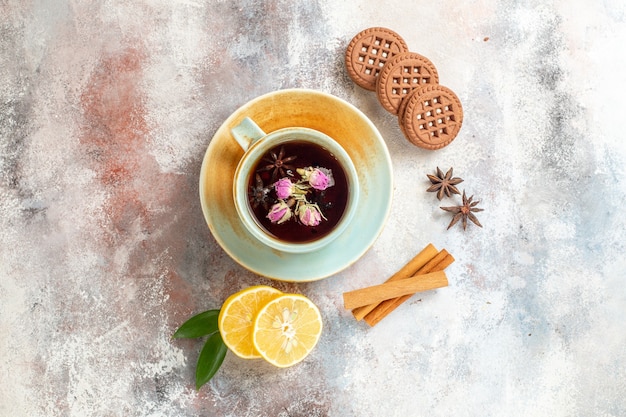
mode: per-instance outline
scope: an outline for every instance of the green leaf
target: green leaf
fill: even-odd
[[[219,369],[223,361],[228,350],[222,339],[220,332],[215,332],[207,340],[199,356],[196,368],[196,389],[198,390],[206,383],[210,380]]]
[[[212,334],[218,331],[218,318],[220,310],[208,310],[192,317],[182,324],[172,337],[175,338],[196,338]]]

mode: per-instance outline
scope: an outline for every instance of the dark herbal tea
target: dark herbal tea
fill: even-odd
[[[285,242],[296,243],[304,243],[319,239],[330,233],[341,219],[348,201],[348,182],[345,172],[339,162],[328,150],[311,142],[293,141],[278,145],[265,154],[256,164],[248,181],[248,193],[250,208],[257,222],[270,235]],[[311,172],[311,168],[331,172],[335,184],[323,190],[316,189],[309,186],[307,181],[310,177],[306,174],[302,176],[302,171]],[[302,188],[310,187],[306,190],[306,195],[297,195],[280,199],[275,185],[280,180],[287,178],[294,184],[304,184]],[[308,208],[321,214],[321,219],[317,225],[307,225],[308,218],[304,216],[304,223],[298,214],[304,198]],[[287,212],[287,219],[279,223],[271,220],[268,216],[269,212],[282,205]]]

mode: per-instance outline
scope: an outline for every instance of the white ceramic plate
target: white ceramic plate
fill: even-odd
[[[200,196],[203,213],[213,235],[222,248],[240,265],[259,275],[283,281],[298,282],[313,281],[331,276],[353,264],[370,248],[382,230],[389,214],[393,190],[391,159],[385,143],[375,126],[360,110],[343,100],[329,94],[307,89],[287,89],[266,94],[250,101],[231,114],[215,133],[205,154],[200,175]],[[361,192],[359,205],[352,222],[341,236],[319,251],[302,254],[294,254],[277,251],[264,245],[245,230],[239,219],[234,205],[232,188],[234,172],[243,152],[230,133],[230,129],[238,124],[247,116],[251,118],[267,133],[285,127],[301,126],[318,130],[337,140],[349,154],[359,174],[359,183]]]

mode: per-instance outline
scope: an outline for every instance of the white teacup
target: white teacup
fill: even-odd
[[[313,129],[301,127],[282,128],[267,134],[249,118],[244,118],[240,124],[231,129],[231,133],[245,152],[236,169],[233,186],[233,196],[238,215],[245,228],[256,238],[264,244],[279,251],[293,253],[303,253],[318,250],[332,241],[344,232],[354,216],[359,199],[359,185],[357,171],[347,152],[335,140],[323,133]],[[320,149],[339,166],[340,170],[333,170],[331,177],[337,177],[337,183],[322,194],[317,190],[313,190],[306,184],[309,190],[304,198],[308,199],[314,195],[335,195],[337,200],[341,200],[341,205],[333,206],[334,201],[326,201],[322,204],[303,204],[298,190],[292,198],[277,199],[277,191],[274,185],[278,179],[289,178],[293,182],[304,183],[306,179],[310,180],[315,176],[306,174],[304,179],[290,167],[311,158],[311,149]],[[276,168],[271,157],[272,151],[275,157],[281,148],[286,149],[304,149],[303,155],[294,154],[301,159],[290,160],[282,170]],[[276,209],[285,214],[281,219],[283,223],[273,222],[268,228],[262,224],[268,224],[270,217],[259,214],[259,205],[269,212]],[[284,237],[281,230],[302,231],[302,241]],[[308,216],[311,211],[320,213],[318,226],[305,225],[316,223]],[[256,186],[258,180],[261,176],[265,178],[262,189],[264,193],[256,192],[262,188]],[[326,228],[319,238],[315,237],[316,230]],[[326,219],[326,207],[332,215],[332,222]],[[278,175],[267,179],[275,169]],[[340,208],[345,200],[345,207],[342,212]],[[277,211],[273,211],[272,221],[276,216]],[[289,213],[285,207],[290,204]],[[313,166],[311,168],[327,168]],[[269,208],[263,207],[268,204]]]

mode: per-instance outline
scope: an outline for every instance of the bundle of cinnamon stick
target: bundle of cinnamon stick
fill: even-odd
[[[403,267],[382,284],[347,292],[343,294],[345,309],[351,309],[356,320],[363,320],[371,326],[375,325],[399,306],[411,297],[414,293],[448,286],[448,281],[444,271],[448,266],[454,262],[454,257],[443,248],[440,252],[430,243]]]

